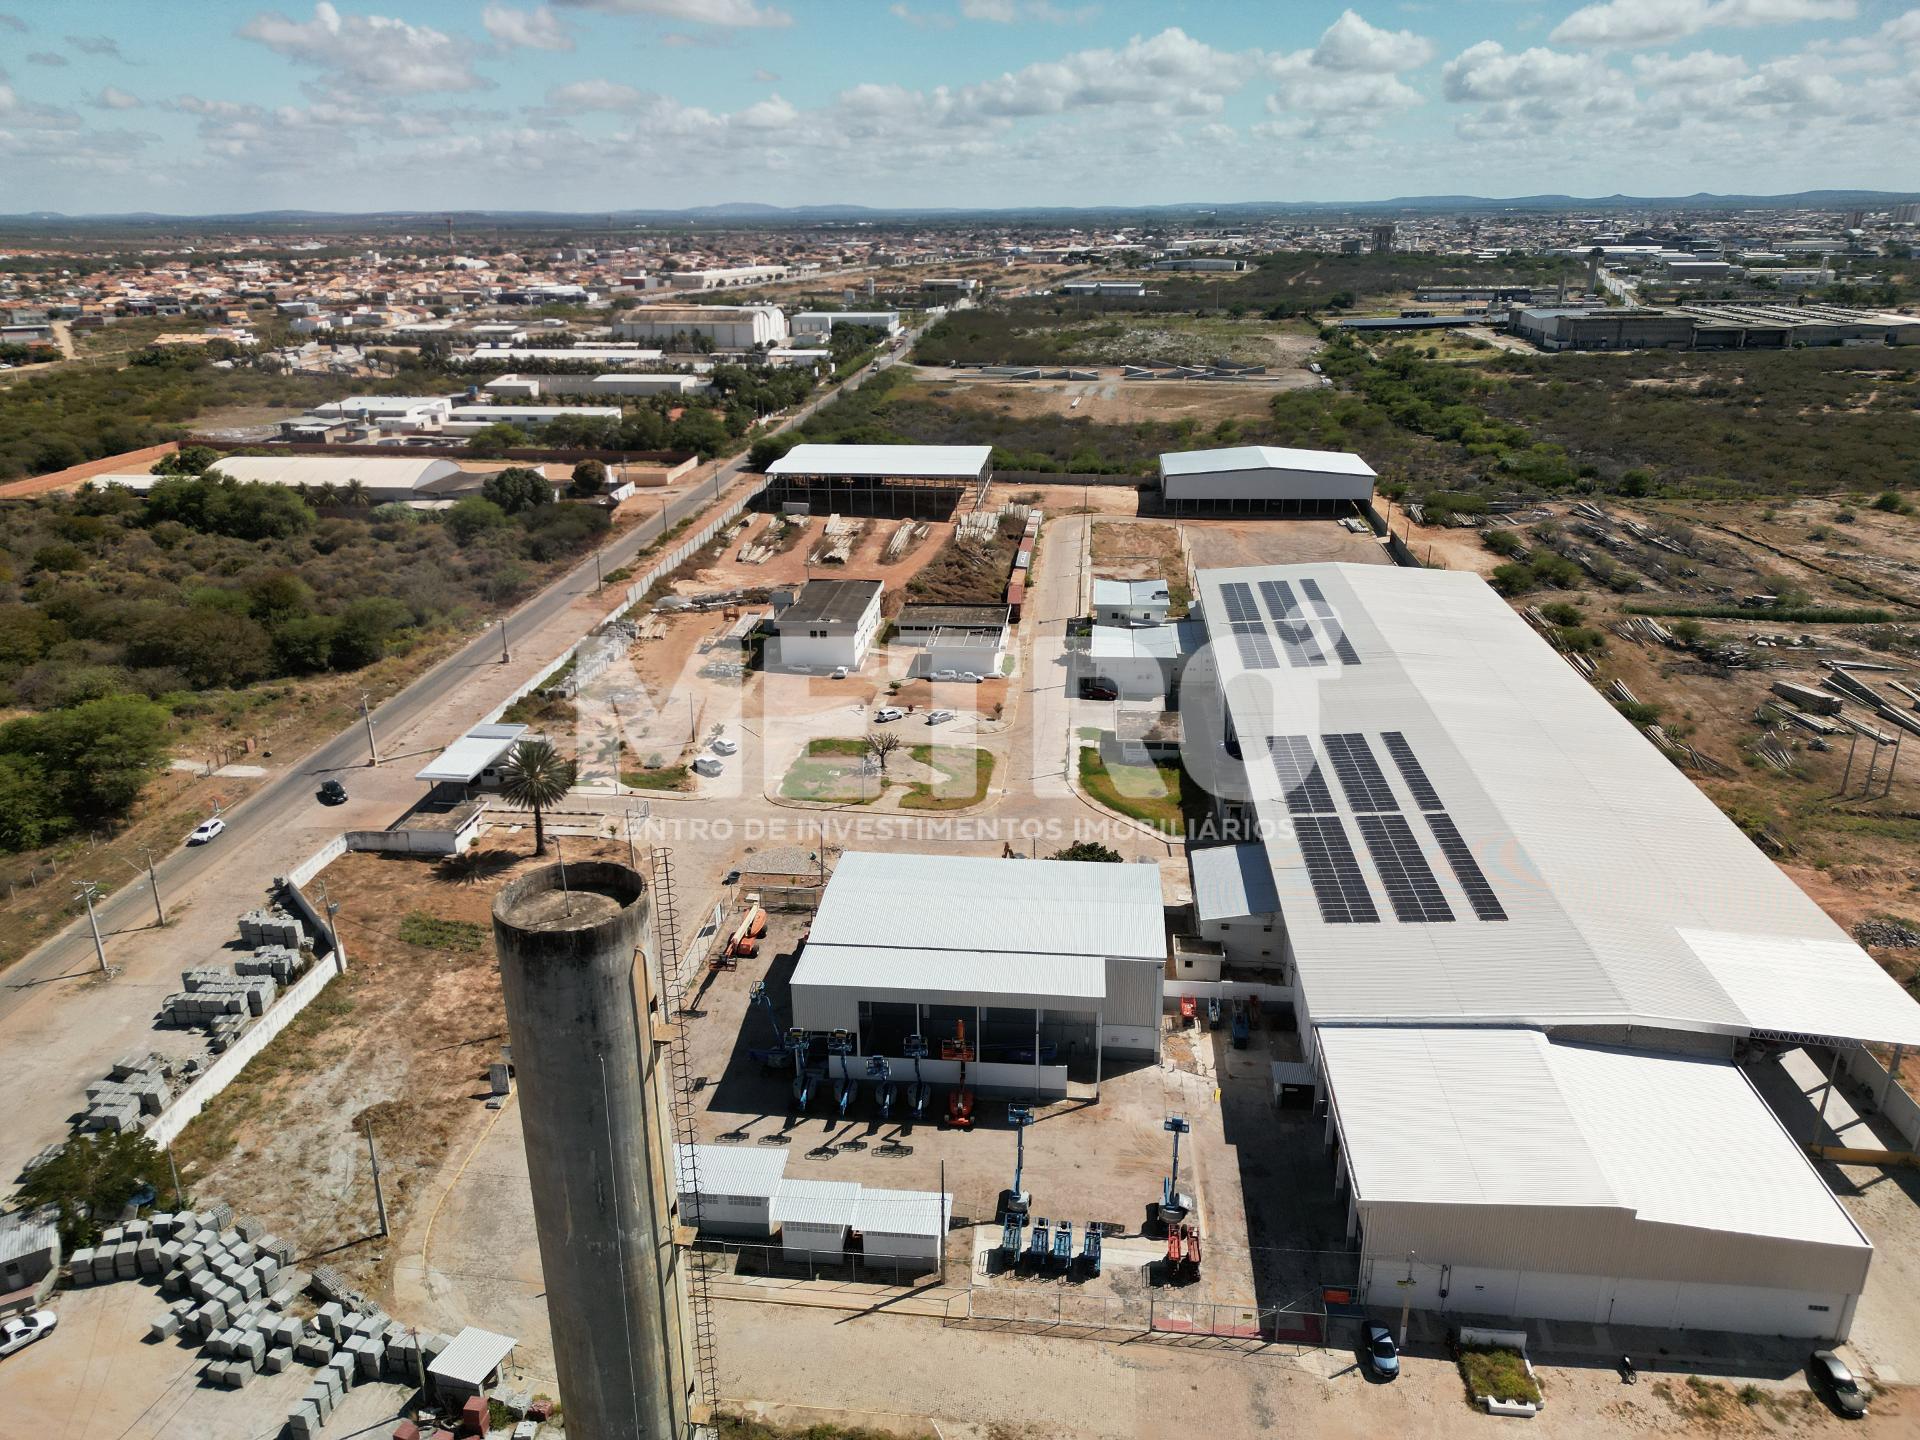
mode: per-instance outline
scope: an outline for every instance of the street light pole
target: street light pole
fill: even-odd
[[[510,657],[507,638],[507,621],[503,616],[499,622],[500,643],[501,645],[500,664],[509,664]]]
[[[369,705],[369,697],[367,692],[363,692],[361,699],[361,709],[370,755],[369,766],[379,765],[379,760]]]
[[[151,849],[142,846],[140,851],[145,861],[145,870],[149,881],[156,912],[156,926],[164,926],[166,922],[158,888]],[[137,873],[142,867],[133,865],[127,862]]]
[[[370,1117],[365,1117],[363,1121],[372,1171],[372,1179],[376,1204],[380,1236],[384,1238],[389,1235],[389,1229],[380,1176],[379,1164],[372,1130]]]

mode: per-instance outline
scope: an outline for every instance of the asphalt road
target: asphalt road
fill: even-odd
[[[295,762],[226,813],[227,831],[210,845],[173,851],[154,865],[163,896],[206,881],[217,868],[267,865],[256,878],[261,893],[273,878],[258,840],[284,827],[310,820],[316,786],[329,774],[366,766],[369,748],[364,727],[358,721]],[[506,617],[509,648],[515,635],[534,635],[596,587],[597,574],[622,568],[659,535],[714,503],[745,469],[744,453],[716,471],[712,477],[602,548],[597,558],[593,554]],[[475,670],[498,660],[501,638],[496,624],[373,710],[374,734],[397,734],[443,705]],[[92,973],[96,960],[84,915],[0,974],[0,1020],[12,1015],[43,982]],[[141,927],[153,902],[147,885],[128,882],[95,906],[102,934]],[[916,331],[866,369],[802,405],[776,428],[775,434],[801,422],[843,390],[857,389],[869,374],[888,367],[909,352]]]

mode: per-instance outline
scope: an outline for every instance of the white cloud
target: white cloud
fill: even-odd
[[[1551,32],[1550,42],[1592,48],[1627,48],[1674,42],[1715,26],[1742,28],[1850,19],[1858,12],[1855,0],[1606,0],[1574,11]]]
[[[1225,96],[1241,90],[1253,71],[1253,56],[1216,49],[1174,27],[1147,38],[1135,36],[1122,48],[1077,51],[1057,61],[1040,62],[958,91],[954,101],[961,114],[1003,119],[1127,105],[1140,106],[1160,115],[1213,113],[1222,108]]]
[[[482,25],[492,38],[505,46],[550,51],[572,51],[576,42],[556,15],[544,5],[528,10],[519,10],[503,5],[488,3],[482,13]]]
[[[648,15],[680,22],[701,24],[725,28],[776,28],[790,26],[794,19],[788,12],[750,0],[555,0],[564,7],[591,9],[608,13]]]
[[[950,29],[956,23],[952,15],[937,11],[917,11],[901,0],[889,6],[889,13],[898,19],[918,29]]]
[[[1717,83],[1745,75],[1750,67],[1742,57],[1702,49],[1676,58],[1665,53],[1635,55],[1630,62],[1636,82],[1651,88],[1690,87]]]
[[[239,36],[257,42],[296,63],[315,67],[340,86],[383,94],[468,91],[490,86],[472,70],[473,46],[441,31],[385,16],[344,16],[326,0],[319,0],[310,21],[297,21],[275,12],[261,14],[240,28]]]
[[[780,74],[764,68],[754,70],[752,77],[755,83],[767,84],[776,83],[781,79]]]
[[[960,0],[960,13],[966,19],[991,23],[1012,24],[1017,18],[1017,8],[1013,0]]]
[[[141,107],[143,103],[139,98],[110,85],[103,88],[91,103],[98,109],[118,111],[136,109]]]
[[[637,107],[649,98],[648,94],[626,84],[600,79],[589,79],[569,83],[549,91],[546,101],[551,108],[567,112],[630,110]]]
[[[1369,73],[1396,72],[1417,68],[1432,58],[1434,46],[1426,38],[1406,30],[1390,31],[1373,26],[1353,11],[1348,9],[1324,32],[1313,53],[1313,63],[1319,67],[1335,71]]]

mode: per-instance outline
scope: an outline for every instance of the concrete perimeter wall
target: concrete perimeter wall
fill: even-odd
[[[1863,1046],[1850,1051],[1846,1065],[1846,1074],[1869,1090],[1880,1113],[1911,1146],[1920,1149],[1920,1104],[1890,1077],[1888,1069]]]

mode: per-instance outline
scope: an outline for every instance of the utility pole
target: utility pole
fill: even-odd
[[[325,914],[328,934],[332,944],[337,973],[344,974],[347,968],[347,959],[337,926],[336,916],[340,906],[330,901],[324,882],[320,882],[320,888],[323,910]]]
[[[99,892],[99,886],[93,881],[76,882],[76,891],[84,901],[100,972],[105,976],[111,973],[105,956],[103,942],[98,925],[93,903]]]
[[[184,1200],[184,1193],[181,1187],[176,1164],[170,1143],[165,1149],[170,1171],[175,1200],[177,1204]]]
[[[1407,1257],[1407,1277],[1402,1281],[1396,1282],[1403,1291],[1403,1303],[1398,1334],[1397,1347],[1404,1349],[1407,1339],[1410,1317],[1411,1301],[1414,1287],[1413,1268],[1417,1252],[1409,1249]]]
[[[364,1117],[363,1121],[372,1171],[372,1176],[379,1226],[379,1236],[384,1238],[390,1235],[380,1177],[379,1164],[370,1119]]]
[[[594,552],[594,559],[596,574],[596,593],[604,587],[604,580],[602,572],[601,551],[597,548]]]
[[[156,924],[164,927],[166,920],[158,888],[152,853],[150,849],[143,847],[141,852],[146,862],[146,869],[156,910]]]
[[[378,766],[379,760],[370,711],[368,692],[363,692],[361,699],[361,709],[370,755],[369,766]]]
[[[499,631],[501,648],[500,661],[503,665],[509,663],[510,657],[507,636],[507,623],[505,617],[502,617],[499,623]]]

